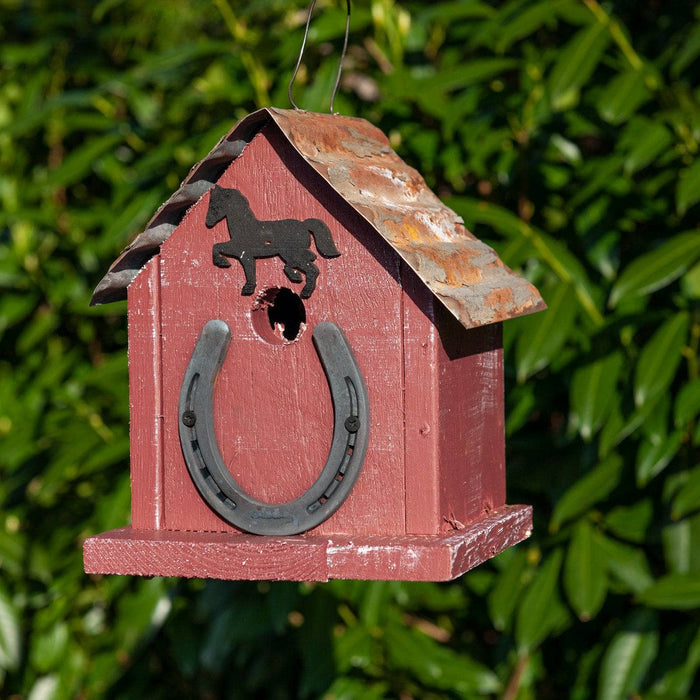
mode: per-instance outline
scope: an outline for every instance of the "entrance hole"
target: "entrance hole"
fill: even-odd
[[[266,289],[258,298],[252,313],[253,326],[260,337],[268,342],[278,344],[295,341],[299,338],[305,329],[306,319],[306,313],[302,298],[287,287],[275,288]]]

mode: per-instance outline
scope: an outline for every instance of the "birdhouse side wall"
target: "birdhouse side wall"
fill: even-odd
[[[144,267],[128,289],[128,348],[129,370],[131,490],[132,528],[153,530],[163,527],[163,480],[164,476],[163,453],[162,369],[160,283],[160,256],[154,256]]]
[[[504,406],[501,323],[467,330],[444,307],[407,266],[402,266],[404,332],[405,396],[406,531],[410,534],[437,534],[459,529],[484,517],[505,503],[505,461]]]
[[[506,503],[504,402],[502,334],[502,324],[498,323],[466,330],[441,306],[437,311],[440,342],[437,349],[439,373],[440,419],[440,527],[442,532],[461,529],[466,525],[489,515]],[[467,353],[462,356],[451,356],[448,350],[454,342]]]

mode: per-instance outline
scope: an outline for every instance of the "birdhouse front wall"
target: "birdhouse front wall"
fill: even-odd
[[[385,243],[378,247],[367,227],[342,201],[321,201],[317,190],[320,183],[302,182],[294,172],[294,159],[271,128],[257,135],[217,182],[221,187],[238,189],[247,199],[254,214],[262,220],[319,218],[328,226],[341,256],[328,260],[319,255],[315,263],[321,271],[311,297],[303,300],[307,326],[293,342],[270,342],[265,309],[260,304],[266,290],[287,288],[298,294],[303,286],[287,279],[279,258],[257,259],[257,285],[254,295],[242,296],[243,270],[235,260],[229,269],[212,265],[212,244],[229,239],[225,221],[210,229],[205,224],[209,193],[190,209],[179,226],[129,288],[130,335],[160,339],[148,362],[142,353],[143,342],[134,341],[130,373],[154,372],[162,378],[160,411],[153,401],[138,404],[132,399],[132,424],[155,425],[151,415],[162,415],[162,425],[144,446],[141,429],[136,426],[131,459],[150,472],[154,452],[161,451],[161,487],[133,502],[133,526],[153,527],[152,511],[159,511],[158,527],[171,530],[236,531],[210,510],[196,491],[184,463],[178,435],[178,401],[182,379],[201,329],[208,320],[219,317],[229,325],[233,336],[214,391],[216,435],[225,462],[237,482],[254,497],[267,502],[283,502],[299,496],[314,482],[327,458],[333,430],[333,411],[327,381],[310,337],[315,324],[329,320],[343,328],[368,386],[371,417],[370,446],[358,481],[340,511],[314,531],[400,534],[405,531],[403,459],[401,291],[398,282],[398,259]],[[143,312],[156,296],[158,311]],[[134,400],[143,401],[146,391],[137,391]],[[143,474],[134,472],[133,481],[141,481]]]
[[[193,207],[128,289],[131,414],[132,523],[134,529],[237,532],[206,505],[194,486],[185,465],[178,435],[180,387],[197,339],[206,322],[216,318],[226,321],[233,336],[214,391],[216,437],[225,463],[242,488],[260,500],[273,503],[297,498],[314,482],[329,454],[334,419],[329,387],[310,336],[316,323],[332,320],[344,331],[367,385],[370,410],[369,446],[359,479],[340,509],[312,532],[319,534],[391,535],[444,533],[474,521],[504,504],[503,398],[500,324],[467,331],[448,313],[390,246],[300,158],[272,123],[257,134],[219,179],[218,186],[240,190],[259,220],[318,218],[326,224],[341,255],[334,258],[317,257],[318,279],[311,297],[302,300],[307,321],[294,341],[280,339],[269,326],[266,301],[274,290],[287,289],[299,295],[303,284],[289,282],[279,258],[256,259],[257,285],[253,295],[243,295],[244,272],[236,260],[228,269],[212,264],[212,246],[230,238],[224,221],[209,229],[206,223],[210,192]]]

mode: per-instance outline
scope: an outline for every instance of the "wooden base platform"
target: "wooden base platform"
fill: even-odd
[[[89,538],[84,542],[84,564],[86,573],[150,576],[167,576],[246,580],[326,581],[330,579],[437,581],[451,580],[529,536],[532,529],[532,509],[528,506],[515,505],[503,507],[461,530],[442,536],[371,536],[355,537],[344,535],[316,536],[312,534],[286,537],[273,537],[211,532],[200,532],[136,530],[126,527]]]

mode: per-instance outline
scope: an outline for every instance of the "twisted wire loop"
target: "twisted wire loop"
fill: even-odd
[[[334,104],[341,80],[343,62],[346,55],[349,36],[351,13],[351,0],[346,0],[346,23],[344,39],[335,82],[331,96],[330,103],[330,113],[334,114]],[[295,110],[300,110],[300,108],[293,99],[292,89],[303,59],[303,55],[305,50],[312,16],[317,0],[312,0],[308,12],[306,21],[304,34],[297,62],[288,86],[288,97],[291,104]]]

